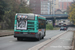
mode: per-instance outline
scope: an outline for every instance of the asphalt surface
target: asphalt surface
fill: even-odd
[[[30,39],[22,41],[17,41],[17,39],[12,36],[2,37],[0,37],[0,50],[27,50],[32,47],[45,41],[52,37],[53,37],[65,31],[55,30],[48,30],[47,29],[45,38],[39,41],[32,39]]]
[[[47,47],[42,50],[68,50],[72,49],[73,46],[71,46],[73,37],[73,32],[70,31],[66,33],[61,36],[55,40],[48,44],[48,46],[45,46]]]

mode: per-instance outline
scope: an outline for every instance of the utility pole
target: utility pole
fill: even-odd
[[[53,0],[51,0],[51,9],[52,7],[51,11],[52,9],[52,15],[53,13]]]
[[[51,14],[51,0],[50,2],[50,16]]]
[[[55,14],[55,1],[57,0],[52,0],[53,4],[53,14]]]
[[[55,23],[56,17],[54,16],[53,15],[55,15],[55,1],[57,0],[52,0],[52,12],[53,14],[52,13],[53,18],[54,18],[53,21],[53,27],[55,27]]]
[[[53,0],[49,0],[50,4],[50,15],[53,14],[53,7],[52,9],[53,5]]]
[[[49,0],[50,4],[50,16],[52,13],[52,0]]]

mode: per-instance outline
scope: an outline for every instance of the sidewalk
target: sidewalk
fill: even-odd
[[[11,35],[15,34],[14,33],[13,29],[12,31],[8,30],[0,30],[0,37]]]
[[[74,46],[71,46],[73,37],[73,32],[70,31],[64,34],[58,38],[51,42],[47,45],[40,49],[41,50],[69,50]]]

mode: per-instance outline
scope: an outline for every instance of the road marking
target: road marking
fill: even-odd
[[[66,38],[67,39],[61,38],[59,39],[64,40],[70,40],[72,39],[68,39]]]

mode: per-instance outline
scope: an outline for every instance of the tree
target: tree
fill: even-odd
[[[4,14],[4,10],[6,6],[6,3],[2,0],[0,0],[0,15],[3,15]]]
[[[3,20],[1,20],[0,25],[2,25],[1,28],[4,29],[13,29],[14,27],[14,22],[15,14],[18,13],[30,13],[31,11],[32,10],[28,7],[27,7],[25,2],[21,2],[23,3],[20,2],[20,3],[16,1],[17,0],[0,0],[0,7],[2,7],[4,14],[2,17],[1,15],[0,18],[1,16]],[[7,5],[4,4],[5,2],[6,4]],[[2,4],[2,5],[1,6],[1,4]],[[5,9],[4,10],[4,8],[5,8]]]
[[[72,6],[69,6],[69,12],[68,10],[69,14],[69,18],[71,22],[72,21],[75,25],[75,2],[70,5]]]
[[[2,0],[0,0],[0,21],[3,20],[2,14],[3,15],[4,15],[5,7],[6,7],[6,3]]]

